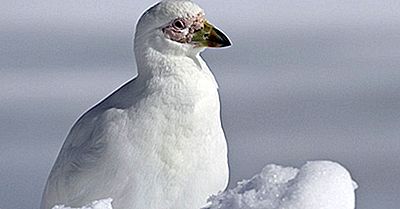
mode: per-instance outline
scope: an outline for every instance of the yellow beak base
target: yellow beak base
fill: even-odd
[[[203,28],[196,32],[195,32],[191,42],[192,43],[198,46],[203,47],[218,48],[232,46],[231,42],[227,36],[221,31],[215,27],[207,21],[205,21],[204,26]]]

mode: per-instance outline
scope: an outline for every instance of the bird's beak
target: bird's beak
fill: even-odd
[[[207,21],[204,22],[204,27],[194,33],[191,43],[192,43],[197,46],[201,47],[205,47],[218,48],[230,46],[232,45],[231,42],[227,36],[221,31],[215,27]]]

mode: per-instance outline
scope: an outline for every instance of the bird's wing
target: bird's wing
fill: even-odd
[[[84,169],[89,169],[101,155],[105,149],[106,143],[106,136],[105,138],[107,127],[107,119],[104,119],[103,114],[109,110],[115,108],[126,108],[126,106],[132,104],[136,101],[134,96],[140,94],[143,90],[144,86],[134,86],[136,79],[134,78],[123,85],[89,110],[75,123],[67,137],[57,159],[53,169],[63,168],[63,172],[70,171],[78,171]],[[134,97],[127,104],[122,103],[127,97],[124,93]],[[133,86],[131,90],[129,86]]]
[[[77,172],[86,169],[90,169],[92,164],[93,166],[104,151],[106,145],[105,141],[103,137],[102,128],[96,122],[97,118],[87,119],[83,118],[76,123],[71,130],[64,143],[55,164],[53,169],[60,169],[64,172]]]
[[[71,129],[63,145],[49,176],[43,196],[41,209],[46,209],[52,207],[55,203],[78,202],[80,198],[89,198],[88,194],[84,192],[90,191],[90,187],[95,186],[96,180],[85,178],[81,178],[92,172],[97,173],[96,166],[101,164],[106,151],[108,139],[110,139],[110,126],[115,118],[106,117],[111,113],[118,119],[120,115],[119,108],[124,108],[135,102],[135,98],[137,94],[129,94],[129,85],[133,85],[133,79],[125,84],[81,116]],[[123,100],[130,96],[132,96],[131,100],[125,104]],[[97,167],[101,170],[102,166]]]
[[[75,184],[70,182],[78,183],[79,179],[79,173],[87,171],[95,165],[105,148],[105,144],[103,141],[102,133],[99,132],[99,127],[97,127],[96,122],[97,118],[90,118],[92,119],[85,118],[86,113],[75,123],[67,137],[48,178],[45,190],[43,194],[41,207],[46,209],[52,207],[55,203],[66,202],[73,200],[75,196],[79,196],[79,188],[75,188],[69,187]]]

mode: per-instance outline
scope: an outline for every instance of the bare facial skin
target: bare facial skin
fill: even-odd
[[[162,30],[166,37],[174,41],[181,43],[187,43],[191,42],[193,37],[194,33],[204,28],[204,23],[205,21],[204,14],[200,13],[198,15],[193,17],[187,18],[178,18],[174,20],[165,27]]]

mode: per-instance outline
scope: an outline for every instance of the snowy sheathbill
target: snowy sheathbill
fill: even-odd
[[[208,47],[221,47],[230,46],[230,41],[225,35],[206,20],[203,10],[190,0],[165,0],[150,8],[144,13],[137,24],[134,42],[134,50],[137,66],[138,76],[125,84],[81,116],[73,126],[64,143],[48,179],[41,203],[41,209],[48,209],[57,204],[63,204],[74,207],[82,206],[94,200],[112,197],[114,209],[179,209],[200,208],[209,196],[225,189],[228,179],[227,145],[220,119],[220,104],[216,81],[199,53]]]

